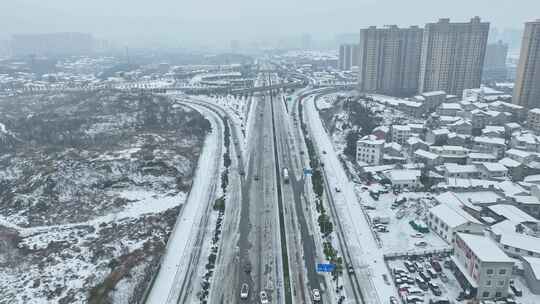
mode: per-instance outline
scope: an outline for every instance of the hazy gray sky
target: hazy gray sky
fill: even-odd
[[[540,18],[540,0],[264,0],[61,0],[0,0],[0,37],[8,37],[14,33],[75,31],[90,32],[99,37],[132,43],[159,42],[176,44],[185,41],[207,41],[252,40],[272,36],[290,36],[309,32],[315,39],[345,32],[356,32],[362,27],[370,25],[396,24],[401,25],[422,25],[446,16],[456,21],[465,21],[477,14],[497,28],[521,28],[524,22]]]

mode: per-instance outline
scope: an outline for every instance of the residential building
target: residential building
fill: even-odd
[[[475,165],[461,165],[453,163],[447,163],[443,166],[442,171],[444,174],[446,180],[459,178],[462,179],[474,179],[479,178],[480,172]]]
[[[428,220],[427,222],[429,227],[433,231],[449,244],[453,244],[455,241],[455,237],[456,233],[461,232],[483,235],[484,226],[477,220],[464,210],[456,206],[452,206],[445,204],[439,204],[429,210]]]
[[[433,167],[441,164],[441,159],[437,154],[421,149],[417,149],[419,150],[414,151],[413,156],[415,162],[417,163],[421,163],[428,167]]]
[[[438,115],[445,116],[455,116],[460,112],[462,111],[461,105],[458,103],[442,103],[437,109],[436,111]]]
[[[514,264],[513,260],[506,255],[497,245],[495,242],[488,237],[473,234],[461,233],[457,233],[454,245],[454,255],[452,259],[457,269],[456,274],[460,282],[471,290],[477,300],[489,299],[505,297],[508,295],[509,286],[509,282],[512,276],[512,271]]]
[[[476,164],[488,162],[487,163],[497,162],[497,158],[495,155],[488,153],[482,153],[472,152],[468,154],[467,164]]]
[[[441,128],[439,129],[433,129],[428,131],[425,136],[426,142],[438,146],[446,144],[450,131],[446,128]]]
[[[423,103],[424,109],[425,112],[430,113],[432,112],[444,102],[446,101],[446,93],[443,91],[434,91],[430,92],[425,92],[421,94],[414,97],[414,100],[416,100],[422,103]]]
[[[513,231],[504,231],[500,229],[494,229],[491,234],[494,239],[498,243],[500,248],[507,254],[512,257],[518,258],[521,257],[531,257],[540,258],[540,238],[520,233]]]
[[[521,51],[517,71],[517,77],[515,83],[513,94],[513,103],[530,109],[540,107],[540,86],[538,85],[540,82],[540,18],[535,21],[526,23],[521,46]]]
[[[443,90],[448,94],[462,96],[464,89],[480,87],[483,66],[489,29],[489,23],[481,21],[479,17],[475,17],[466,23],[450,23],[450,19],[440,19],[438,23],[427,23],[424,30],[421,57],[419,85],[419,92]]]
[[[342,44],[339,48],[339,55],[338,68],[341,70],[351,70],[352,66],[357,66],[358,62],[358,45],[356,44]]]
[[[477,166],[477,167],[480,172],[480,178],[487,180],[503,180],[507,179],[508,173],[509,170],[503,165],[499,163],[495,162],[485,162],[478,165]]]
[[[370,165],[378,165],[381,163],[383,156],[383,152],[385,140],[381,139],[377,139],[374,135],[370,135],[358,140],[357,145],[356,158],[357,162],[362,162],[366,163]]]
[[[404,96],[412,95],[418,91],[418,78],[421,46],[423,30],[416,26],[408,28],[399,28],[393,25],[382,28],[378,28],[374,26],[361,30],[360,34],[359,55],[359,88],[361,92],[378,93],[397,96]]]
[[[506,148],[505,138],[491,137],[478,136],[473,138],[473,150],[479,152],[490,153],[495,155],[499,158],[503,158]]]
[[[507,74],[506,61],[508,53],[508,44],[504,43],[500,40],[496,43],[491,43],[487,45],[486,49],[486,53],[484,62],[483,77],[484,81],[488,82],[491,81],[503,81],[507,80]]]
[[[392,128],[392,141],[400,144],[404,144],[412,135],[413,134],[409,125],[393,125]]]
[[[540,131],[540,108],[535,108],[528,111],[527,120],[527,124],[529,128],[535,131]]]
[[[540,294],[540,258],[524,257],[522,259],[523,261],[524,277],[527,283],[527,285],[530,291],[535,294]]]
[[[429,151],[438,155],[442,158],[444,163],[452,163],[465,164],[470,150],[460,146],[443,145],[445,146],[431,146]]]
[[[420,182],[420,178],[421,174],[420,170],[412,170],[404,169],[402,170],[395,169],[388,171],[385,175],[390,181],[393,187],[400,188],[408,188],[412,189],[420,187],[421,183]]]

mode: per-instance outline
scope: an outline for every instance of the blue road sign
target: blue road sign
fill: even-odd
[[[319,263],[318,262],[316,271],[319,272],[331,272],[335,269],[335,265],[333,264],[327,264]]]
[[[305,176],[312,175],[312,169],[304,168],[304,174]]]

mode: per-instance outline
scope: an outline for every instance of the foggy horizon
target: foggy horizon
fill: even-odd
[[[440,18],[448,18],[456,22],[465,22],[477,15],[499,30],[508,29],[521,30],[525,22],[537,19],[534,13],[540,11],[540,2],[532,0],[521,1],[518,5],[505,1],[492,1],[486,0],[472,1],[458,0],[450,2],[420,0],[404,3],[392,0],[383,1],[365,0],[341,0],[330,3],[318,0],[300,0],[293,3],[283,0],[258,3],[245,0],[238,0],[221,3],[210,1],[191,1],[184,3],[167,0],[156,3],[120,0],[113,3],[102,0],[97,0],[90,3],[73,3],[67,0],[59,0],[45,3],[35,0],[23,0],[4,4],[0,21],[0,39],[7,39],[16,34],[64,32],[83,32],[92,34],[95,38],[143,47],[162,46],[213,45],[227,43],[232,40],[247,42],[293,38],[305,33],[310,34],[313,40],[329,40],[342,33],[356,33],[362,28],[372,25],[381,26],[388,24],[403,26],[417,25],[422,26],[429,22],[435,22]],[[513,15],[506,15],[510,9]]]

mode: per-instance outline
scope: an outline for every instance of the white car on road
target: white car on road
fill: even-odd
[[[268,304],[269,302],[268,297],[265,291],[261,291],[260,294],[260,296],[261,304]]]
[[[312,291],[312,295],[313,301],[318,302],[321,300],[321,296],[319,290],[317,289],[313,289]]]
[[[240,298],[243,299],[247,299],[249,295],[249,288],[248,284],[244,283],[241,288],[240,294]]]

